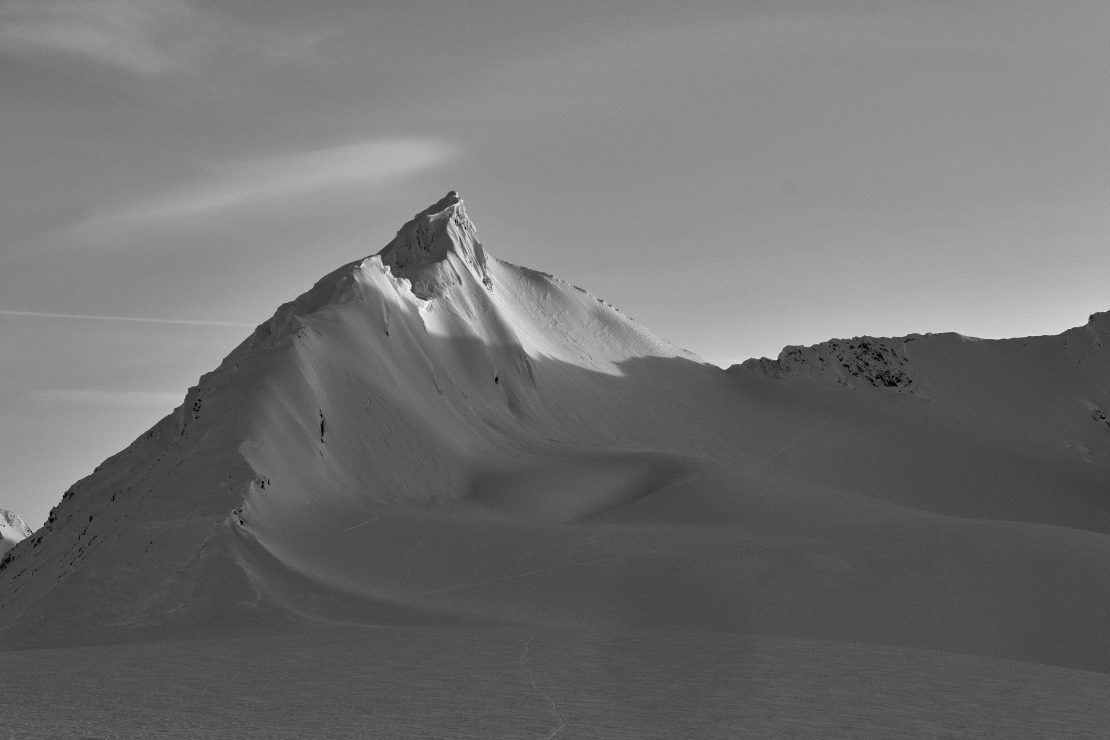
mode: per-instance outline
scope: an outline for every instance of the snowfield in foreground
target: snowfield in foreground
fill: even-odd
[[[1100,737],[1110,721],[1110,676],[1044,665],[905,648],[777,636],[673,632],[568,630],[552,627],[393,627],[315,629],[282,637],[270,635],[36,650],[4,654],[22,668],[0,678],[5,700],[19,709],[5,723],[12,737],[234,737],[527,738],[922,737]]]
[[[500,261],[485,251],[454,192],[410,221],[378,255],[344,266],[286,305],[189,391],[182,406],[67,492],[44,528],[5,554],[0,575],[0,643],[24,672],[7,671],[0,689],[28,709],[22,733],[191,734],[604,737],[773,735],[1088,734],[1107,724],[1110,589],[1110,313],[1056,336],[984,341],[953,334],[835,340],[721,370],[657,337],[608,304],[554,277]]]

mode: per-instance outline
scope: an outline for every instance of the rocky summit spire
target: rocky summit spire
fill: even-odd
[[[442,267],[453,257],[488,289],[492,290],[493,284],[487,267],[484,249],[478,240],[476,228],[467,215],[464,204],[457,192],[452,190],[442,199],[418,214],[401,228],[391,242],[378,253],[384,266],[388,266],[395,276],[407,278],[412,282],[413,291],[425,299],[439,294],[445,277]]]

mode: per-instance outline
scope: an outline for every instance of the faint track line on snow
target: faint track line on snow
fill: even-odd
[[[763,468],[785,452],[828,423],[827,421],[819,421],[810,427],[804,430],[788,441],[778,449],[762,460],[749,466],[757,469]]]
[[[518,659],[519,666],[528,676],[533,690],[550,704],[551,710],[558,720],[559,725],[546,735],[544,740],[552,740],[565,729],[567,725],[555,699],[539,687],[535,673],[527,664],[531,662],[528,654],[536,633],[532,631],[525,643]]]
[[[414,567],[414,558],[417,550],[422,544],[424,537],[431,526],[431,521],[425,521],[422,527],[408,551],[406,557],[406,569],[398,576],[397,583],[402,583],[408,578]]]
[[[554,566],[512,575],[479,581],[456,584],[426,591],[420,592],[416,595],[422,596],[459,590],[527,577],[575,567],[591,565],[656,554],[658,551],[653,550],[640,553],[636,553]]]
[[[346,528],[340,531],[340,533],[348,532],[361,527],[365,526],[369,524],[380,520],[380,517],[376,517],[371,519],[354,525]]]

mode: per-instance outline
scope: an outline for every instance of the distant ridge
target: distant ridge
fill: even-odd
[[[31,535],[32,531],[24,521],[16,514],[8,510],[0,509],[0,555],[4,554],[16,544]]]

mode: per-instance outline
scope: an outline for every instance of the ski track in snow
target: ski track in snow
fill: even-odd
[[[521,670],[527,673],[532,689],[548,703],[559,724],[546,735],[543,740],[552,740],[567,728],[566,722],[555,698],[540,688],[537,682],[536,673],[530,666],[532,661],[529,655],[529,650],[537,633],[532,632],[524,644],[518,660]]]
[[[814,424],[789,440],[765,458],[751,467],[756,470],[765,468],[772,462],[786,452],[827,425],[828,421],[821,421]]]
[[[374,517],[374,518],[364,521],[344,529],[340,530],[340,533],[344,533],[352,531],[359,528],[363,527],[380,520],[380,517]]]

